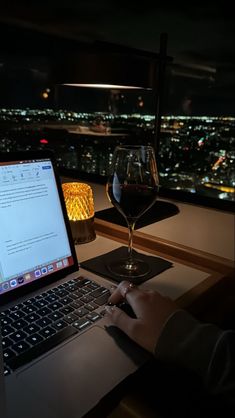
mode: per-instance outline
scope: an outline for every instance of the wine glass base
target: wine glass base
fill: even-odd
[[[131,279],[143,277],[147,275],[150,271],[150,267],[149,264],[139,259],[134,259],[130,260],[126,259],[119,259],[108,264],[107,267],[110,272],[116,276],[118,276],[124,278]]]

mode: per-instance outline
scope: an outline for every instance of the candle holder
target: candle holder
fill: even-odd
[[[86,184],[77,182],[71,182],[67,183],[63,183],[62,186],[63,193],[68,216],[70,223],[73,238],[75,244],[87,243],[95,239],[96,235],[94,228],[94,207],[93,194],[92,190],[90,186]]]

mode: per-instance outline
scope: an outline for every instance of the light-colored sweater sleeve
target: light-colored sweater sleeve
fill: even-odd
[[[163,329],[155,350],[155,354],[156,358],[168,364],[173,364],[182,367],[195,373],[202,378],[205,388],[212,394],[228,394],[228,397],[235,396],[235,332],[231,331],[223,331],[211,324],[204,324],[199,322],[186,312],[181,309],[172,315],[166,322]]]

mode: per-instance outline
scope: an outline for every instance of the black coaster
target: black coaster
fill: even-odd
[[[156,202],[136,223],[135,229],[138,229],[148,225],[164,219],[175,215],[179,212],[179,208],[174,204],[169,202],[157,200]],[[123,226],[127,226],[126,220],[122,215],[116,208],[112,207],[95,213],[95,217],[115,224]]]
[[[102,276],[110,279],[116,282],[120,282],[126,278],[121,277],[113,274],[108,270],[107,265],[114,260],[122,258],[126,258],[128,252],[127,247],[123,246],[112,251],[100,256],[98,256],[81,263],[82,267],[87,270]],[[150,279],[165,270],[173,266],[173,264],[161,258],[153,256],[143,254],[133,250],[133,255],[137,257],[150,264],[150,272],[146,276],[138,278],[134,278],[133,281],[134,283],[139,284],[144,282]],[[131,282],[131,278],[128,277],[127,280]]]

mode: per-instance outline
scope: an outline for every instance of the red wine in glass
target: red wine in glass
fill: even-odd
[[[128,220],[132,220],[137,219],[155,202],[157,194],[158,188],[157,186],[150,186],[138,184],[120,184],[113,187],[109,184],[107,192],[109,196],[111,202],[123,215]],[[119,188],[119,190],[116,194],[114,191],[115,188]]]
[[[133,257],[132,251],[133,233],[137,219],[141,216],[153,205],[157,198],[159,182],[154,150],[151,146],[117,146],[114,151],[109,178],[106,187],[107,194],[112,204],[116,207],[126,220],[129,231],[128,250],[128,255],[126,259],[118,260],[111,263],[106,267],[115,275],[132,279],[144,276],[149,273],[150,269],[149,265],[141,259],[137,259]]]

